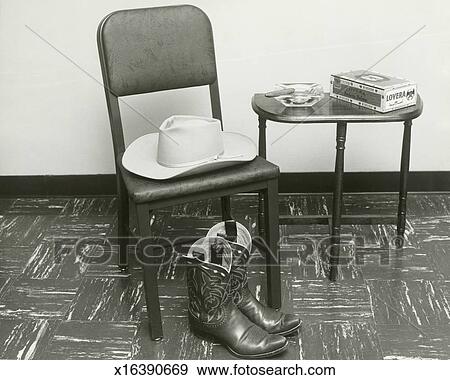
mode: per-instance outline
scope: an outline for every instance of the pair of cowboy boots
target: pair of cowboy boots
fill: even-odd
[[[248,287],[247,269],[251,248],[251,236],[244,226],[234,221],[225,221],[217,224],[208,232],[207,236],[194,243],[185,259],[187,266],[187,282],[189,298],[188,314],[191,328],[196,335],[214,340],[222,344],[235,356],[246,359],[271,357],[286,350],[288,343],[285,336],[294,332],[301,326],[301,321],[297,316],[280,312],[263,305],[255,298]]]

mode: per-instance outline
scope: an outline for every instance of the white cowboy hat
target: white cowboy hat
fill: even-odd
[[[209,171],[236,164],[253,160],[256,156],[256,145],[250,138],[238,133],[222,132],[221,127],[221,122],[217,119],[193,116],[174,115],[163,122],[160,128],[160,133],[147,134],[137,139],[128,146],[122,158],[122,164],[129,172],[145,177],[159,180],[188,175]]]

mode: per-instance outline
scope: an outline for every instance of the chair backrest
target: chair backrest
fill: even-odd
[[[203,11],[191,5],[174,6],[116,11],[105,17],[98,26],[97,39],[115,152],[116,156],[124,151],[123,133],[117,97],[198,86],[209,85],[213,117],[221,119],[221,114],[212,28],[209,19]]]

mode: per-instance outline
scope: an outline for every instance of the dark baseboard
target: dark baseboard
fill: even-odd
[[[99,175],[66,175],[44,176],[0,176],[0,197],[37,196],[78,196],[112,195],[116,194],[116,187],[115,174],[101,174]],[[397,192],[399,187],[399,173],[393,172],[349,172],[344,175],[344,192]],[[315,173],[282,173],[279,182],[279,193],[286,193],[300,192],[305,193],[328,193],[333,192],[334,174],[330,172],[317,172]],[[426,191],[431,192],[450,191],[450,171],[439,172],[426,171],[422,172],[410,172],[408,186],[409,191]]]
[[[344,192],[397,192],[399,189],[400,173],[396,172],[349,172],[344,174]],[[334,174],[330,172],[318,172],[314,173],[282,173],[279,182],[279,192],[326,193],[333,192],[334,184]],[[450,191],[450,171],[418,171],[409,173],[408,182],[408,191],[417,192],[433,192]]]
[[[97,175],[59,175],[37,176],[0,176],[0,197],[31,196],[63,196],[86,195],[112,195],[116,194],[116,180],[114,174],[101,174]]]

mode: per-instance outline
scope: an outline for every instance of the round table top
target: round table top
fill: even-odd
[[[322,100],[311,107],[286,107],[276,99],[267,97],[263,94],[255,94],[252,99],[252,108],[259,116],[267,120],[285,123],[322,123],[345,122],[363,123],[366,122],[391,122],[411,120],[416,118],[421,115],[423,108],[423,103],[419,95],[416,105],[386,113],[382,113],[340,100],[330,97],[327,92]]]

